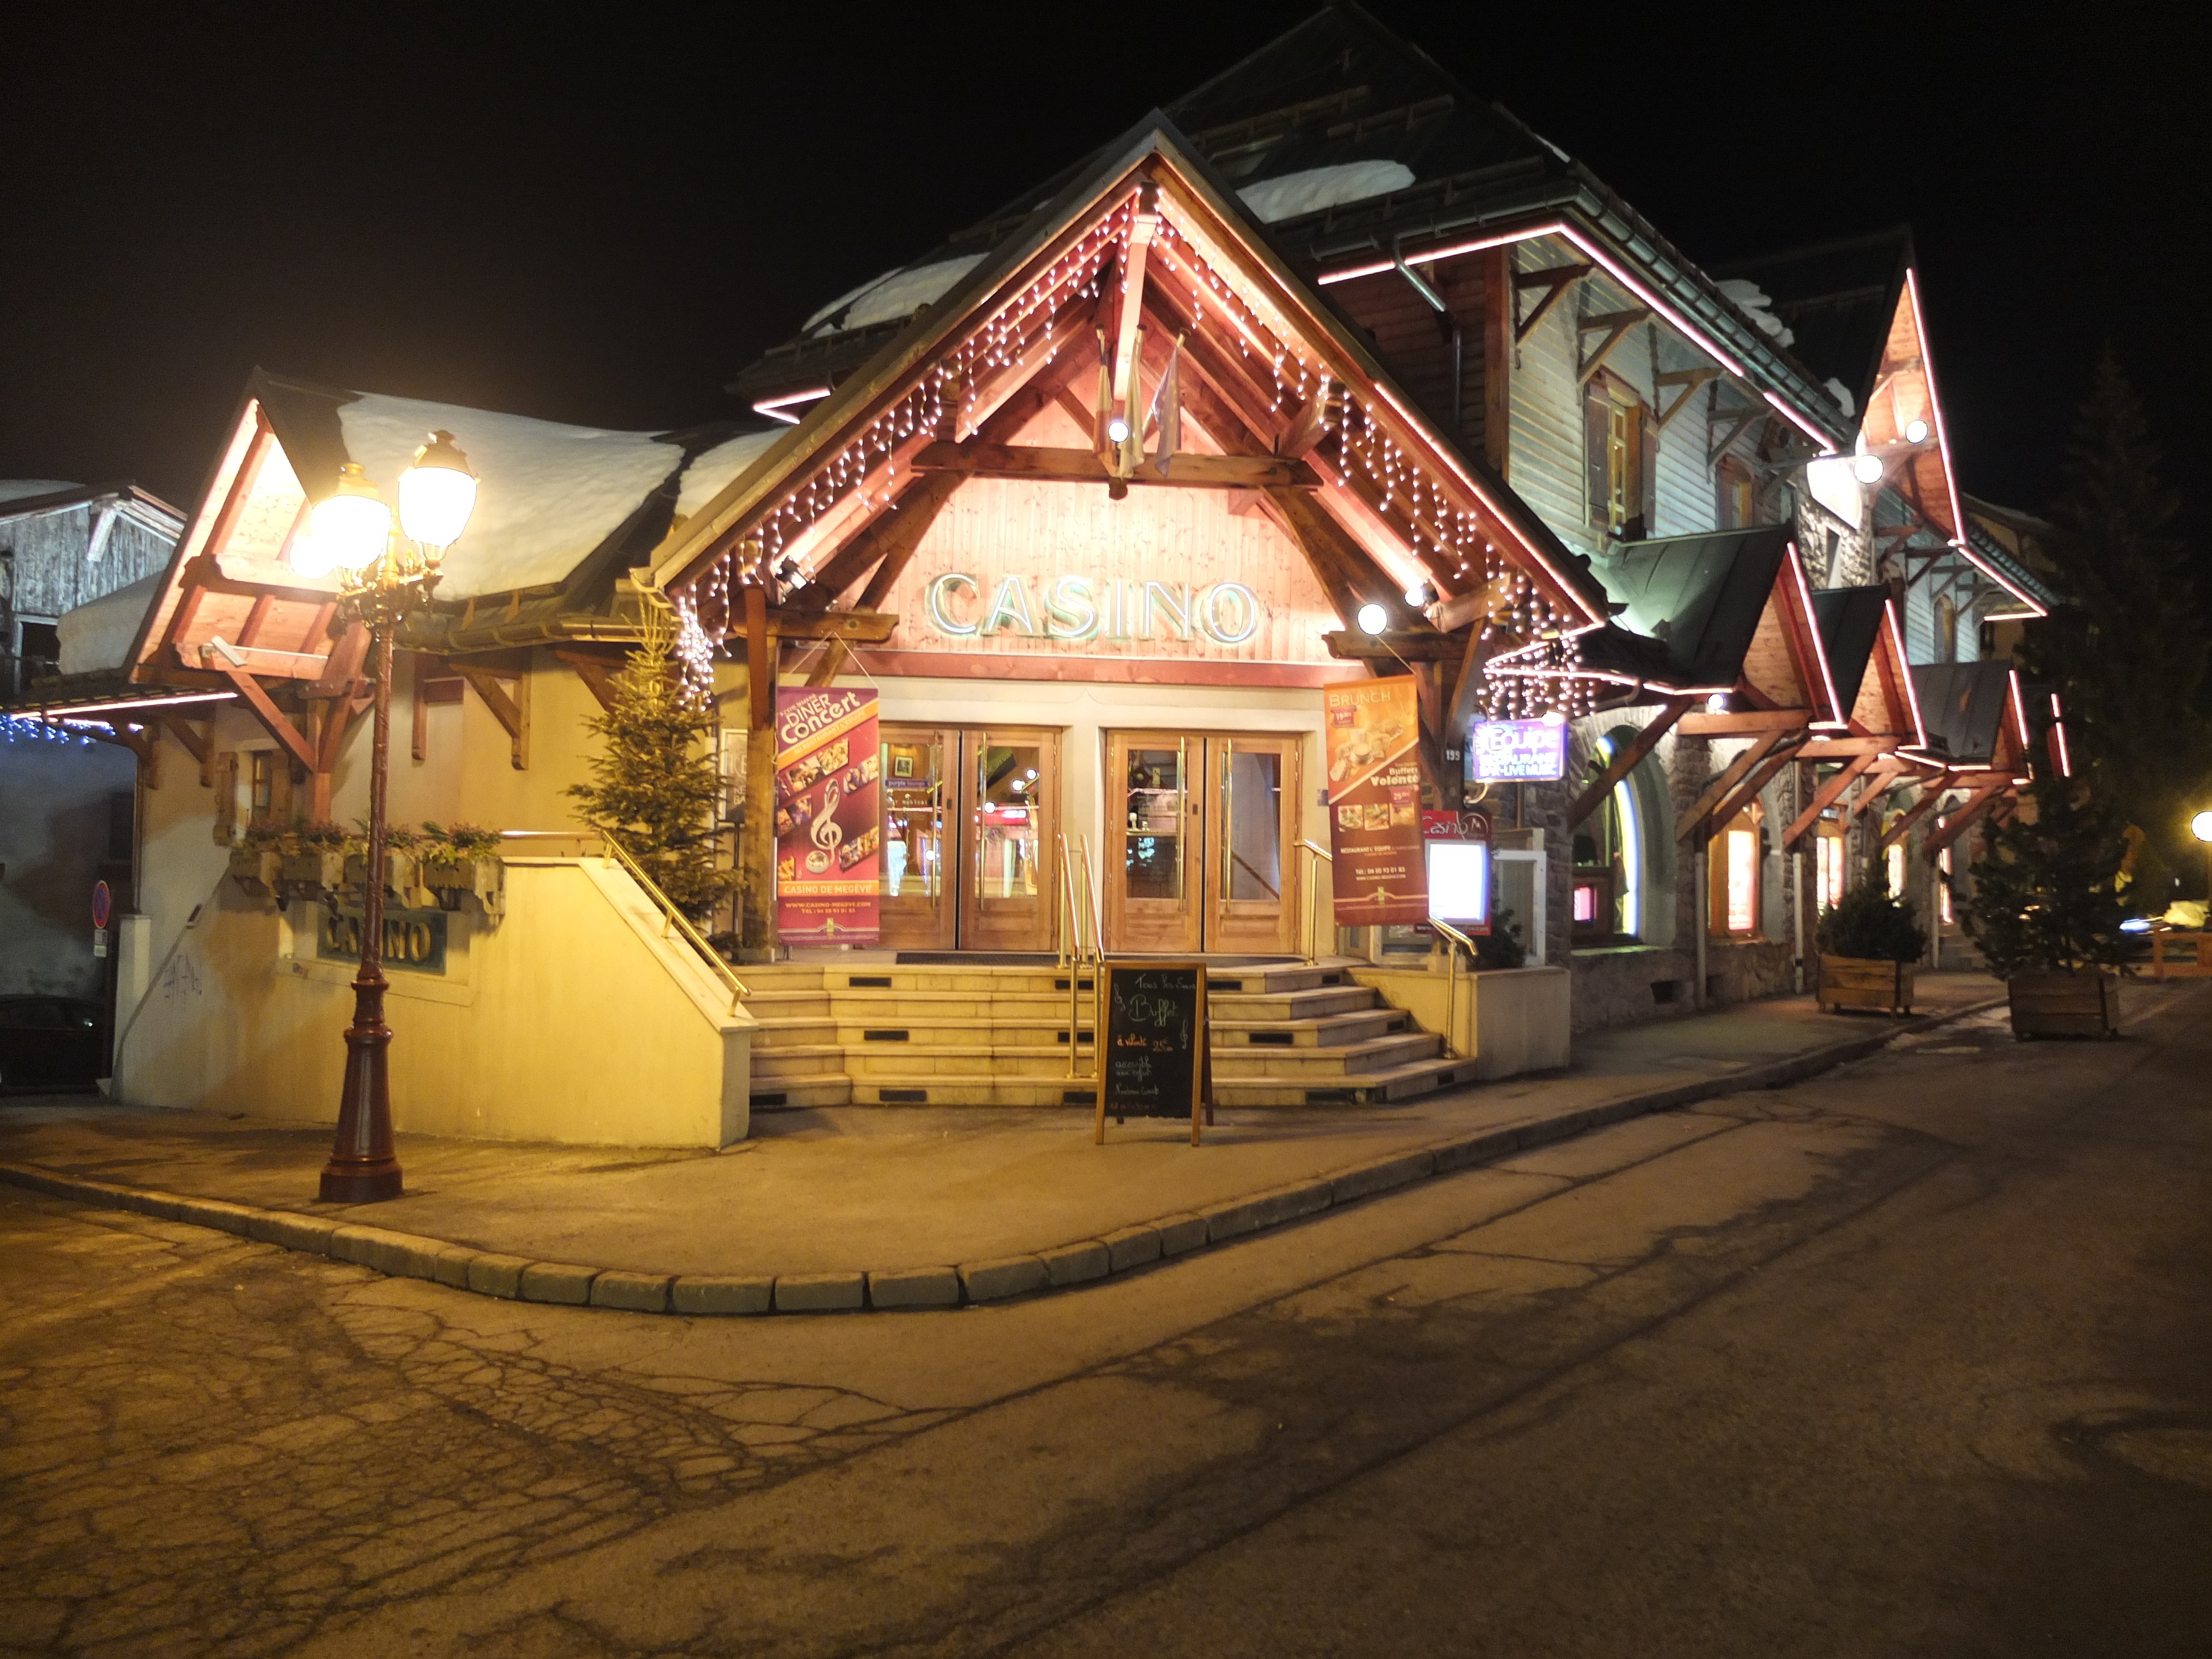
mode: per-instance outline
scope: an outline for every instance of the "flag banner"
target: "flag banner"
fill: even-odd
[[[1421,830],[1418,693],[1410,676],[1324,687],[1324,750],[1328,764],[1334,902],[1337,925],[1346,927],[1422,922],[1426,919],[1426,884]]]
[[[792,689],[777,691],[775,827],[778,937],[789,944],[874,944],[879,937],[879,871],[882,850],[881,783],[877,692],[870,690]]]

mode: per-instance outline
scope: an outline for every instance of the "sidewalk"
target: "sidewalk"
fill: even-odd
[[[755,1114],[752,1139],[715,1154],[400,1137],[408,1193],[380,1206],[323,1205],[313,1199],[330,1130],[77,1101],[0,1104],[0,1178],[100,1203],[138,1209],[484,1291],[532,1299],[698,1313],[947,1305],[1083,1282],[1607,1123],[1742,1088],[1775,1086],[1857,1056],[1903,1033],[2002,999],[2002,985],[1979,974],[1923,972],[1915,1020],[1822,1014],[1801,997],[1578,1036],[1574,1066],[1379,1109],[1224,1110],[1195,1150],[1183,1125],[1134,1119],[1093,1146],[1090,1110],[848,1108]]]

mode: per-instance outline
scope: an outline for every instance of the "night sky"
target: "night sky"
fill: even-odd
[[[582,423],[653,428],[742,412],[721,383],[822,302],[923,249],[1265,41],[1308,6],[629,6],[595,8],[42,8],[10,23],[0,105],[8,232],[0,263],[0,476],[136,481],[189,507],[250,368]],[[2018,506],[2043,506],[2092,362],[2107,338],[2148,398],[2172,483],[2201,493],[2212,471],[2189,436],[2212,376],[2207,315],[2189,244],[2209,195],[2197,59],[2146,8],[2081,7],[2051,22],[2014,8],[1794,8],[1790,9],[1376,4],[1378,15],[1595,170],[1693,257],[1712,261],[1910,221],[1917,236],[1936,365],[1967,489]]]

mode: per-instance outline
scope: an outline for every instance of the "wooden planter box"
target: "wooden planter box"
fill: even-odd
[[[412,854],[387,848],[386,858],[386,890],[408,908],[429,908],[435,900],[419,885],[416,858]],[[349,854],[344,860],[343,876],[348,892],[358,895],[365,890],[368,862],[364,854]]]
[[[503,911],[504,861],[495,854],[460,862],[431,859],[421,860],[418,878],[422,886],[435,893],[440,908],[457,911],[463,896],[474,896],[486,917],[496,921]]]
[[[249,896],[266,900],[275,896],[281,879],[282,856],[274,851],[234,846],[229,854],[228,872]]]
[[[2016,1039],[2048,1036],[2116,1036],[2117,980],[2111,973],[2094,968],[2074,971],[2039,969],[2017,971],[2007,981],[2012,1030]]]
[[[1815,1000],[1823,1009],[1862,1009],[1899,1015],[1910,1014],[1913,1000],[1916,964],[1887,960],[1844,957],[1823,954],[1819,957]]]

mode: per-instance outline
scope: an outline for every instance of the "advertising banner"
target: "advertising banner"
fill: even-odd
[[[877,694],[874,690],[789,689],[777,692],[775,813],[778,935],[787,944],[873,944],[879,935],[878,880],[883,836]]]
[[[1414,680],[1409,676],[1324,687],[1324,729],[1336,923],[1344,927],[1420,922],[1426,917],[1425,875],[1421,835],[1418,696]]]

